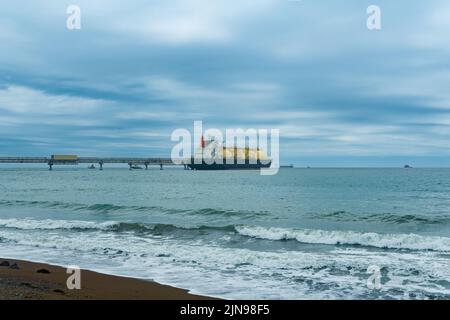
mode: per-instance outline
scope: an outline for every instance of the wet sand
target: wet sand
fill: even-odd
[[[77,289],[69,290],[66,283],[68,278],[71,274],[66,273],[66,269],[58,266],[13,259],[0,258],[0,300],[21,300],[25,299],[40,300],[44,299],[57,300],[78,299],[76,300],[93,299],[107,300],[114,299],[160,300],[195,300],[212,299],[207,297],[190,294],[185,290],[169,286],[159,284],[155,282],[137,279],[109,275],[86,270],[81,270],[81,289]]]

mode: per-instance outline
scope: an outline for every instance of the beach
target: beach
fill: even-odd
[[[66,283],[67,279],[71,274],[66,273],[66,269],[62,267],[46,264],[13,259],[6,259],[0,258],[0,300],[21,300],[25,299],[36,300],[81,300],[92,299],[109,300],[113,299],[154,300],[195,300],[212,299],[208,297],[190,294],[185,290],[160,284],[156,282],[104,274],[86,270],[81,270],[81,289],[75,289],[69,290]]]

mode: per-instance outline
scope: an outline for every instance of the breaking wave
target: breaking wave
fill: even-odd
[[[7,228],[11,228],[25,230],[61,230],[82,231],[95,230],[100,231],[123,232],[130,232],[143,233],[148,232],[155,233],[172,232],[180,230],[188,231],[203,230],[211,230],[235,232],[234,226],[209,226],[187,227],[182,227],[169,224],[150,224],[112,221],[104,222],[69,220],[61,220],[45,219],[41,220],[31,219],[0,219],[0,227]]]
[[[250,237],[269,240],[295,240],[302,243],[333,245],[357,245],[381,248],[396,249],[422,250],[443,251],[445,252],[450,251],[450,238],[437,236],[423,236],[415,234],[386,234],[369,232],[341,231],[330,231],[324,230],[302,229],[274,228],[268,228],[257,226],[237,226],[236,230],[239,234]]]
[[[57,220],[47,219],[43,220],[27,219],[0,219],[0,227],[28,230],[38,229],[43,230],[53,230],[57,229],[75,231],[95,230],[109,232],[133,232],[137,234],[163,234],[172,235],[178,232],[198,232],[200,236],[209,231],[224,232],[251,238],[274,241],[287,240],[294,240],[300,243],[311,244],[361,246],[390,249],[427,250],[431,251],[450,252],[450,238],[439,236],[426,236],[415,234],[394,234],[367,232],[329,230],[282,228],[239,225],[213,226],[206,225],[189,227],[179,226],[168,224],[148,224],[112,221],[103,222],[68,220]]]
[[[11,228],[26,230],[55,230],[59,229],[70,230],[107,230],[117,225],[117,222],[102,222],[100,223],[92,221],[63,220],[43,219],[44,220],[28,219],[16,219],[0,219],[0,227]]]

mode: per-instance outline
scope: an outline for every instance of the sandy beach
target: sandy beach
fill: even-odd
[[[0,258],[0,300],[21,300],[25,299],[38,300],[46,299],[51,300],[60,300],[75,299],[79,300],[92,299],[99,299],[103,300],[118,299],[157,300],[197,300],[210,299],[212,298],[189,294],[186,290],[159,284],[155,282],[124,277],[114,276],[95,272],[87,270],[81,270],[81,289],[75,289],[69,290],[66,284],[67,278],[71,275],[66,273],[66,269],[58,266],[13,259]]]

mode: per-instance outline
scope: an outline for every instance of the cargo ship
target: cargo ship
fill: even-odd
[[[211,140],[205,141],[202,136],[200,144],[200,148],[195,152],[194,157],[191,158],[187,165],[192,170],[246,170],[268,168],[271,166],[271,160],[264,151],[259,148],[251,148],[225,147],[219,141]]]

